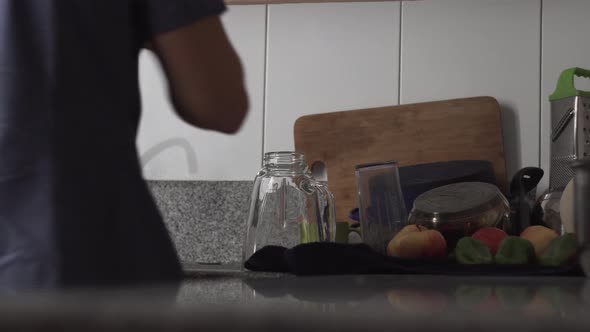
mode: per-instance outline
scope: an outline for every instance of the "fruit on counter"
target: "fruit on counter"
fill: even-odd
[[[501,243],[495,258],[496,264],[505,264],[509,265],[522,264],[528,264],[533,262],[535,257],[535,251],[533,245],[530,241],[516,236],[507,236]]]
[[[554,239],[550,243],[544,253],[537,259],[541,265],[555,267],[563,265],[569,262],[573,259],[577,252],[578,248],[576,239],[574,235],[570,233]]]
[[[387,255],[395,257],[408,258],[440,259],[446,257],[447,251],[447,246],[446,241],[442,234],[435,230],[430,230],[420,226],[410,225],[407,226],[394,236],[387,246]]]
[[[495,255],[499,247],[500,243],[504,238],[508,236],[507,233],[500,229],[495,227],[485,227],[475,232],[471,237],[481,242],[487,246],[490,250],[492,255]]]
[[[458,241],[455,249],[454,254],[456,261],[461,264],[493,264],[493,256],[487,246],[481,242],[470,237],[464,237]]]
[[[533,246],[537,257],[541,256],[545,250],[548,246],[550,242],[559,236],[556,231],[544,226],[537,225],[528,227],[521,233],[520,237],[527,240],[531,242]]]
[[[423,233],[427,240],[426,242],[427,244],[424,249],[422,257],[428,259],[445,259],[447,256],[447,245],[446,240],[443,235],[439,231],[435,230],[427,230],[419,233]]]
[[[410,234],[425,231],[428,229],[418,225],[413,224],[406,226],[399,231],[388,244],[387,248],[387,252],[388,256],[392,256],[403,257],[400,255],[411,256],[403,258],[414,258],[413,256],[419,257],[421,254],[421,248],[422,242],[420,241],[419,245],[414,241],[405,242],[409,240],[404,240],[404,248],[400,248],[401,243],[401,239]]]
[[[388,256],[404,258],[421,258],[422,254],[423,248],[426,245],[424,236],[418,232],[413,232],[402,236],[396,236],[388,243],[387,250],[387,254]]]
[[[414,232],[419,232],[428,230],[426,227],[418,225],[412,224],[410,225],[408,225],[401,229],[396,235],[397,236],[402,236],[402,235]]]

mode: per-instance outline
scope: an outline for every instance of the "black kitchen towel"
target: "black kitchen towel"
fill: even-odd
[[[275,272],[286,273],[290,272],[285,256],[286,248],[278,246],[268,246],[264,247],[253,255],[245,262],[245,266],[248,270],[260,272]]]
[[[436,261],[410,260],[384,256],[374,251],[365,244],[350,245],[334,243],[310,243],[300,245],[290,249],[274,246],[266,247],[257,252],[245,263],[245,267],[251,271],[291,273],[297,275],[332,275],[355,274],[416,274],[461,275],[519,276],[573,276],[584,275],[578,266],[546,267],[535,265],[465,265]]]

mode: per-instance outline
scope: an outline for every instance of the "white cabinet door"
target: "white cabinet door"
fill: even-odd
[[[542,88],[541,99],[541,165],[545,170],[549,170],[550,164],[550,132],[551,132],[549,95],[554,91],[560,74],[563,70],[572,67],[579,67],[590,69],[590,0],[544,0],[543,26]],[[576,84],[579,89],[590,91],[590,85],[587,80],[581,80]],[[543,187],[548,187],[548,176],[546,176]]]
[[[293,136],[293,124],[298,117],[310,114],[398,104],[400,2],[384,2],[368,3],[359,3],[269,5],[269,24],[265,130],[265,151],[290,150],[294,149]]]
[[[242,60],[245,70],[250,103],[250,112],[243,128],[237,135],[231,136],[193,128],[181,121],[174,113],[167,97],[166,82],[157,59],[149,52],[143,52],[140,61],[140,78],[142,93],[143,112],[138,139],[138,147],[143,156],[145,178],[152,180],[251,180],[259,169],[262,151],[262,140],[265,38],[266,32],[266,5],[258,6],[240,6],[230,7],[228,13],[224,15],[223,20],[227,31]]]
[[[426,0],[415,2],[403,2],[402,14],[401,103],[408,103],[483,95],[496,97],[503,108],[503,124],[508,173],[512,174],[522,166],[537,166],[539,162],[539,140],[540,32],[541,0]]]

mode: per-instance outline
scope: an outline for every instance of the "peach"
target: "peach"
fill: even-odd
[[[419,232],[427,230],[427,228],[423,226],[412,224],[410,225],[408,225],[401,229],[395,236],[401,236],[401,235],[413,232]]]
[[[538,257],[543,254],[543,253],[549,245],[551,241],[560,236],[559,234],[553,230],[544,226],[536,225],[528,227],[521,233],[520,237],[529,241],[532,243],[535,251],[535,255]]]
[[[426,242],[427,244],[424,249],[423,253],[423,257],[432,259],[445,258],[447,257],[447,244],[445,239],[443,235],[439,231],[433,230],[428,230],[423,232],[427,238]]]
[[[387,249],[387,254],[390,256],[404,258],[423,258],[430,259],[445,258],[447,253],[447,245],[445,239],[440,232],[434,230],[430,230],[420,227],[413,227],[407,226],[405,231],[403,230],[398,233],[389,243]]]
[[[426,239],[422,233],[423,232],[412,232],[407,234],[403,234],[400,236],[395,236],[389,243],[387,247],[387,252],[388,256],[391,256],[403,258],[420,258],[422,255],[422,251],[426,244],[425,241]]]

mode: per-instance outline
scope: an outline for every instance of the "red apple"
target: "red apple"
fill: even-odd
[[[492,255],[495,255],[499,247],[500,243],[504,238],[508,236],[503,230],[493,227],[487,227],[480,229],[472,235],[472,238],[481,242],[489,248]]]

